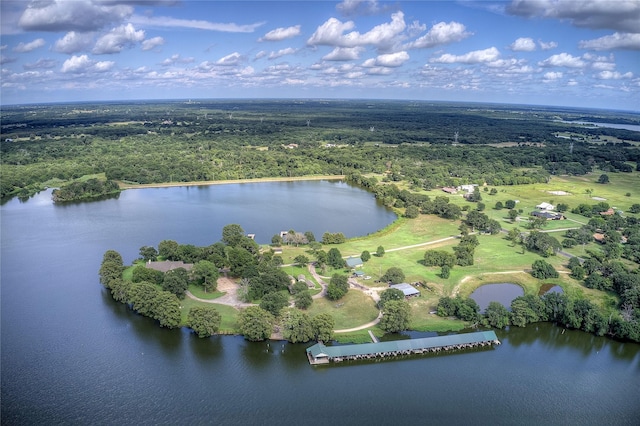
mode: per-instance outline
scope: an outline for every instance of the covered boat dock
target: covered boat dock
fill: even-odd
[[[496,345],[500,343],[494,331],[477,332],[433,337],[351,345],[327,346],[320,342],[306,349],[309,362],[313,365],[350,360],[362,360],[398,356],[430,353]]]

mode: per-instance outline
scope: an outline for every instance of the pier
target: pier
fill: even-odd
[[[333,362],[339,362],[351,360],[363,360],[399,356],[433,353],[496,345],[501,344],[493,330],[478,332],[423,338],[349,345],[327,346],[320,342],[306,349],[307,356],[311,365],[326,364]]]

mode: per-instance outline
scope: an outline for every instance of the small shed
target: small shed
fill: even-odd
[[[356,271],[352,274],[357,278],[361,278],[364,277],[364,272],[362,271]]]
[[[544,210],[554,210],[555,208],[555,206],[549,203],[545,202],[542,203],[536,206],[537,209]]]
[[[350,257],[346,259],[346,263],[348,268],[353,269],[363,266],[363,262],[360,257]]]
[[[390,285],[390,288],[394,288],[399,290],[403,292],[406,299],[407,298],[416,296],[420,296],[420,292],[408,283],[399,283],[401,284],[396,284]]]

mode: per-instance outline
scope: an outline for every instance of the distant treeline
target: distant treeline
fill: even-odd
[[[116,194],[120,194],[120,189],[117,183],[111,180],[103,181],[93,178],[86,181],[71,182],[73,183],[65,185],[58,189],[54,189],[52,193],[52,198],[54,202],[58,203],[94,199]]]
[[[72,105],[14,108],[2,111],[0,196],[4,199],[15,195],[26,197],[40,190],[50,179],[73,180],[85,175],[105,173],[108,179],[142,183],[154,183],[362,173],[385,173],[394,181],[407,181],[418,187],[430,189],[438,186],[485,182],[490,185],[512,185],[545,182],[551,174],[585,174],[597,168],[611,172],[626,172],[638,167],[640,150],[627,143],[596,145],[574,140],[571,149],[567,140],[556,138],[555,133],[565,131],[604,134],[623,140],[640,140],[640,132],[612,129],[580,129],[552,121],[554,112],[535,115],[520,111],[514,120],[513,111],[442,105],[435,106],[396,102],[265,102],[194,104],[185,103]],[[486,145],[506,143],[500,147]]]

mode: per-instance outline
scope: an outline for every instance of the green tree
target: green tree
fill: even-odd
[[[214,307],[206,306],[197,306],[190,309],[188,313],[186,325],[194,331],[200,338],[209,337],[217,333],[221,323],[222,316]]]
[[[297,292],[294,297],[295,307],[299,309],[305,310],[311,306],[313,302],[313,299],[309,291],[307,289]]]
[[[418,207],[414,205],[410,205],[406,208],[405,213],[404,217],[408,218],[412,218],[410,219],[417,218],[419,215],[420,211]]]
[[[565,203],[558,203],[556,207],[556,210],[561,213],[569,210],[569,206]]]
[[[333,340],[333,332],[335,325],[335,320],[330,314],[326,313],[321,313],[312,318],[312,326],[315,340],[320,341],[327,342]]]
[[[409,328],[410,318],[410,305],[404,300],[391,300],[385,303],[382,317],[379,323],[380,328],[387,332],[398,332],[406,330]]]
[[[131,304],[132,307],[135,311],[144,316],[152,317],[155,311],[156,297],[160,290],[150,283],[143,282],[141,283],[136,283],[131,285],[129,289],[129,293],[127,298]]]
[[[378,246],[377,250],[376,251],[376,256],[379,257],[383,257],[385,253],[383,246]]]
[[[371,256],[370,252],[366,250],[364,250],[361,254],[360,258],[363,262],[367,262],[370,260]]]
[[[532,270],[531,275],[536,278],[541,279],[553,278],[557,278],[559,275],[553,266],[545,261],[538,258],[532,265]]]
[[[390,288],[385,290],[380,293],[380,299],[378,302],[378,308],[383,309],[385,304],[389,301],[396,300],[404,300],[404,294],[401,290],[394,288]]]
[[[127,304],[130,290],[131,282],[120,279],[110,281],[110,289],[112,297],[115,301]]]
[[[405,276],[404,272],[400,268],[396,267],[390,267],[385,273],[381,278],[380,276],[380,281],[387,282],[391,282],[392,284],[396,284],[404,282]]]
[[[441,268],[441,272],[440,274],[441,278],[446,279],[448,279],[450,275],[450,273],[451,267],[447,265],[443,265]]]
[[[200,283],[203,287],[205,292],[211,291],[215,291],[217,288],[217,281],[219,277],[219,273],[218,269],[212,261],[202,260],[194,264],[191,270],[191,275],[192,279]]]
[[[123,266],[117,262],[111,260],[107,260],[102,263],[99,272],[100,280],[101,284],[107,288],[110,288],[111,281],[122,278]]]
[[[514,200],[507,200],[505,203],[505,207],[509,209],[515,209],[516,203]]]
[[[508,213],[508,215],[511,221],[514,222],[518,216],[518,214],[517,210],[513,209],[510,209]]]
[[[349,289],[348,277],[343,274],[334,274],[331,278],[329,284],[327,288],[327,297],[331,300],[337,300],[341,299],[345,295],[346,295]]]
[[[278,291],[274,291],[263,296],[259,306],[266,311],[270,313],[275,317],[277,317],[282,309],[288,305],[289,301],[287,296],[282,292]]]
[[[497,201],[495,204],[494,208],[497,210],[502,210],[504,207],[503,203],[501,201]]]
[[[245,232],[242,227],[238,224],[228,224],[223,227],[222,234],[222,241],[225,245],[233,247],[237,246],[245,236]]]
[[[485,317],[488,325],[495,328],[502,329],[509,325],[509,312],[500,302],[491,301],[485,311]]]
[[[133,268],[131,281],[135,283],[146,281],[155,284],[162,285],[164,278],[164,273],[160,271],[149,268],[143,265],[138,265]]]
[[[274,235],[271,240],[271,244],[274,246],[278,247],[282,245],[283,244],[283,240],[281,236],[278,234],[274,234]]]
[[[480,212],[484,211],[486,207],[486,205],[484,203],[480,202],[478,202],[476,206],[476,210]]]
[[[635,214],[640,213],[640,205],[639,203],[636,203],[632,204],[629,210],[629,212]]]
[[[327,264],[332,267],[336,269],[342,268],[345,266],[345,262],[340,252],[337,248],[333,247],[328,251],[327,256]]]
[[[185,296],[185,292],[188,287],[188,274],[185,268],[176,268],[165,273],[164,278],[162,285],[163,289],[175,295],[182,300]]]
[[[285,339],[292,343],[304,343],[314,339],[314,332],[311,320],[307,314],[295,308],[287,308],[282,311],[281,329],[284,340]]]
[[[159,243],[158,247],[158,251],[159,255],[166,260],[177,260],[178,254],[179,245],[176,241],[170,240],[164,240]]]
[[[274,322],[274,318],[272,314],[258,306],[250,306],[241,311],[238,317],[238,323],[240,331],[244,338],[251,341],[261,341],[269,338],[272,334]]]
[[[181,316],[180,307],[180,303],[177,296],[167,291],[160,291],[155,295],[154,308],[151,317],[159,321],[160,327],[175,328],[180,325]]]
[[[431,266],[439,266],[441,267],[445,265],[452,267],[455,263],[455,256],[451,253],[444,250],[426,250],[424,257],[424,265],[428,267]]]
[[[309,258],[307,256],[300,254],[293,259],[294,263],[301,267],[302,267],[306,266],[309,262]]]
[[[605,184],[609,183],[609,178],[607,174],[601,174],[599,177],[597,182],[601,184]]]
[[[113,262],[119,265],[120,266],[124,266],[123,259],[120,253],[114,250],[108,250],[104,253],[102,262]]]

